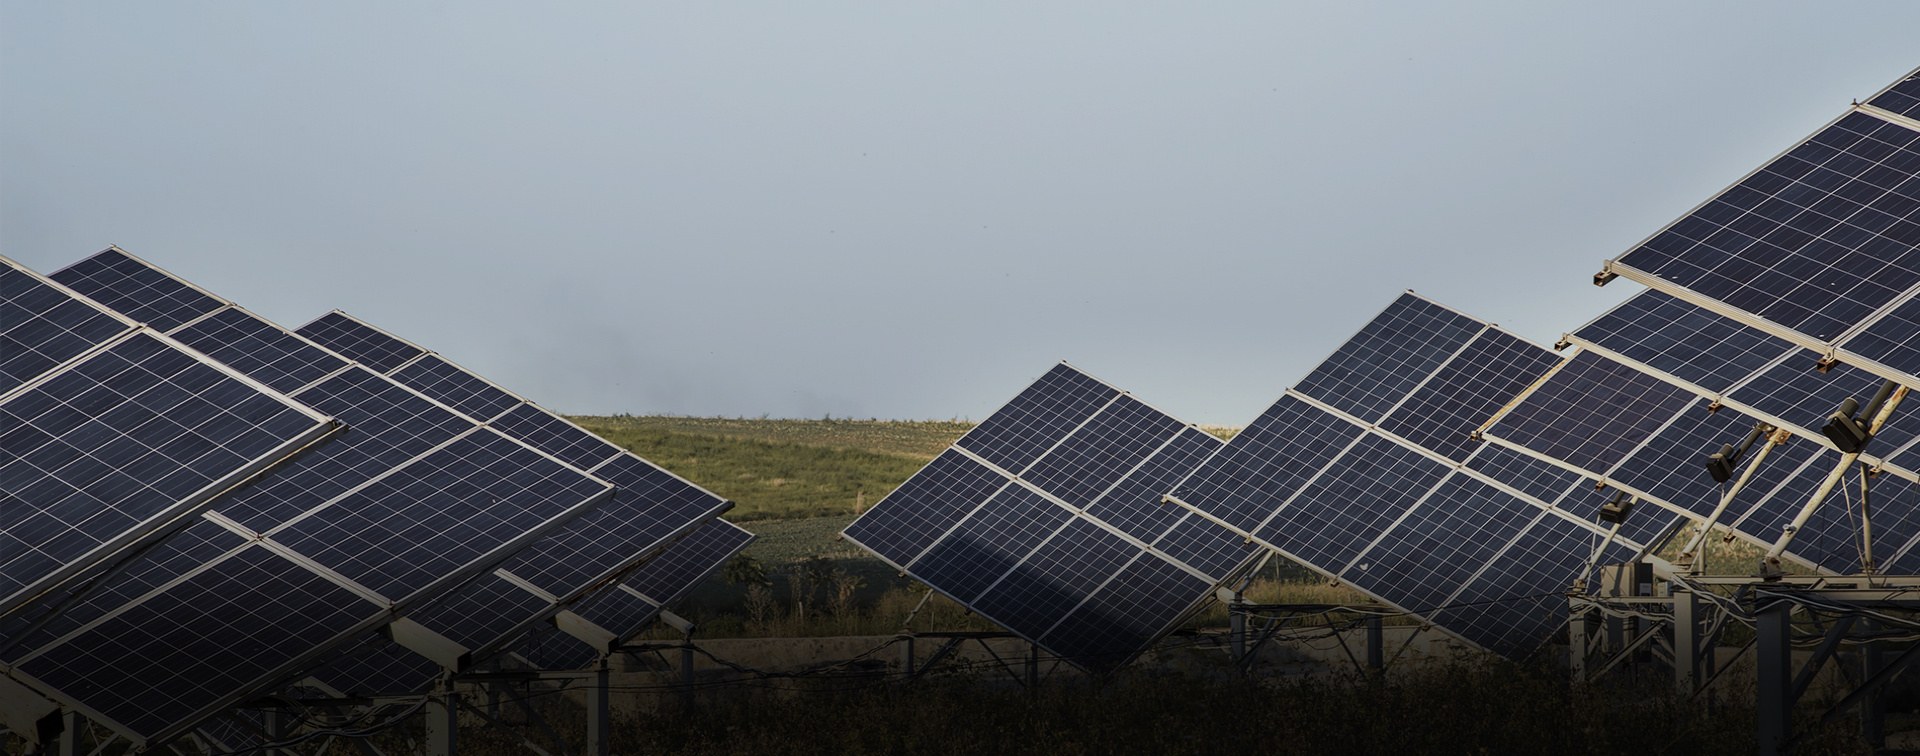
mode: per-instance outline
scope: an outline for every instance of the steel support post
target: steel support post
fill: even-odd
[[[1860,712],[1862,737],[1872,748],[1885,748],[1884,722],[1885,718],[1885,701],[1884,688],[1876,686],[1862,699]],[[1862,673],[1859,678],[1863,684],[1879,673],[1884,666],[1882,641],[1875,640],[1859,644],[1859,655]],[[1880,623],[1868,617],[1861,622],[1864,632],[1871,633],[1880,630]]]
[[[426,724],[426,756],[453,756],[457,755],[458,693],[452,681],[443,679],[429,699],[425,708]]]
[[[1775,600],[1757,610],[1757,636],[1755,648],[1757,658],[1758,710],[1757,740],[1761,756],[1783,756],[1787,753],[1791,729],[1792,691],[1793,675],[1791,667],[1791,614],[1795,605],[1786,600]]]
[[[1384,671],[1383,635],[1384,637],[1383,618],[1376,616],[1370,616],[1365,620],[1366,630],[1366,645],[1367,669],[1376,675]]]
[[[1037,643],[1030,642],[1028,655],[1025,664],[1025,684],[1028,689],[1035,689],[1039,683],[1039,657],[1040,649]]]
[[[1230,652],[1236,667],[1245,670],[1246,646],[1246,614],[1237,608],[1230,606]]]
[[[1569,661],[1571,682],[1576,686],[1583,684],[1587,681],[1587,660],[1589,653],[1589,646],[1592,640],[1589,622],[1590,612],[1579,599],[1569,598],[1570,619],[1569,626]]]
[[[694,676],[694,652],[691,647],[681,649],[681,670],[682,704],[687,711],[691,712],[695,708]]]
[[[1675,693],[1684,698],[1696,694],[1704,678],[1703,655],[1711,655],[1711,648],[1701,649],[1698,617],[1701,607],[1698,597],[1690,591],[1678,590],[1672,592],[1673,605],[1672,616],[1672,640]]]
[[[900,669],[902,680],[911,680],[916,670],[915,638],[911,636],[905,636],[901,642]]]
[[[587,692],[585,756],[609,756],[611,749],[610,672],[608,657],[602,655]]]
[[[83,726],[88,721],[75,710],[69,709],[62,712],[62,722],[63,728],[59,737],[58,756],[80,756],[80,742]]]

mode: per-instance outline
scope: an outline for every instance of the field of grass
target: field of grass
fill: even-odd
[[[615,415],[611,416],[573,416],[569,419],[597,433],[646,430],[705,436],[832,447],[906,456],[924,461],[930,460],[972,428],[976,423],[961,421],[894,421],[838,419],[808,420]]]
[[[595,418],[576,418],[585,428],[737,503],[727,518],[737,522],[765,519],[786,519],[853,514],[878,501],[925,464],[925,459],[906,454],[788,440],[772,440],[742,434],[730,436],[686,432],[642,425],[587,423]]]

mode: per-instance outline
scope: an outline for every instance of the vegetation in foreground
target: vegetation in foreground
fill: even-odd
[[[659,754],[1030,754],[1050,756],[1121,753],[1406,754],[1751,754],[1754,750],[1755,712],[1739,701],[1712,706],[1672,699],[1663,683],[1623,683],[1574,688],[1559,671],[1489,662],[1415,669],[1375,682],[1328,676],[1246,679],[1223,675],[1141,671],[1099,680],[1053,680],[1030,692],[1005,683],[1005,677],[926,679],[906,687],[875,677],[766,682],[762,686],[703,691],[692,711],[668,704],[651,713],[627,714],[615,724],[613,752]],[[1796,754],[1867,753],[1847,720],[1814,734]],[[463,752],[481,754],[521,752],[501,730],[463,732]]]

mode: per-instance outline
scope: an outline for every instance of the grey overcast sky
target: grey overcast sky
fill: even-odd
[[[994,3],[3,3],[0,9],[0,252],[46,274],[113,243],[291,328],[337,307],[400,334],[560,412],[980,419],[1062,358],[1192,422],[1242,425],[1407,287],[1546,344],[1631,294],[1635,285],[1590,286],[1599,266],[1920,63],[1920,2]]]

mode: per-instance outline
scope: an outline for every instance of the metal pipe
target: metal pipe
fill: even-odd
[[[1698,532],[1686,545],[1679,556],[1682,563],[1688,565],[1690,574],[1701,574],[1704,566],[1697,564],[1696,556],[1713,526],[1729,507],[1732,501],[1749,481],[1774,447],[1786,442],[1791,435],[1783,430],[1775,430],[1769,437],[1768,442],[1754,458],[1750,460],[1741,475],[1722,497],[1716,508],[1704,522],[1700,523]]]
[[[1859,460],[1860,452],[1853,452],[1845,455],[1789,525],[1784,528],[1781,536],[1762,559],[1762,575],[1780,575],[1779,559],[1797,532],[1811,517],[1814,511],[1838,483],[1843,473]],[[1869,437],[1879,431],[1910,390],[1902,386],[1895,391],[1873,417],[1868,431]]]

